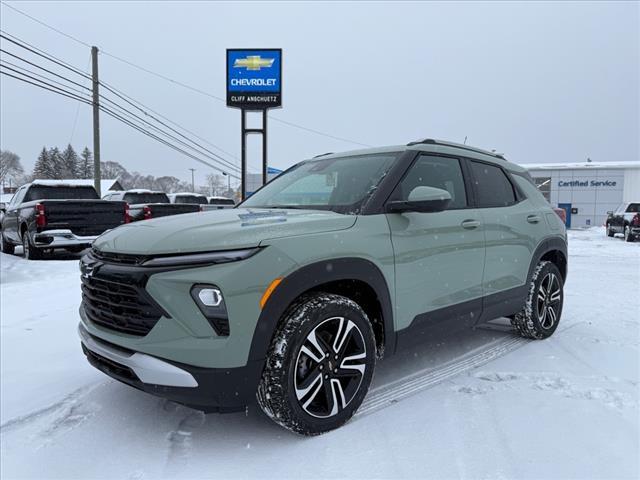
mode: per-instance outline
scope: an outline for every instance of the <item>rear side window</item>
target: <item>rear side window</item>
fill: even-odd
[[[487,164],[471,161],[471,165],[474,177],[478,206],[481,208],[510,206],[516,203],[516,195],[513,186],[501,168]]]
[[[409,193],[417,187],[422,186],[434,187],[448,191],[453,199],[450,203],[447,209],[458,209],[467,207],[467,201],[464,180],[459,160],[454,158],[441,157],[421,155],[415,162],[407,173],[405,177],[399,185],[398,198],[402,200],[408,200]]]
[[[69,186],[59,186],[33,185],[28,190],[23,202],[51,199],[53,200],[60,199],[100,199],[95,189],[89,186],[81,186],[77,187]]]

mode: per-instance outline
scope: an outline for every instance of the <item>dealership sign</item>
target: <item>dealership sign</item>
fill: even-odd
[[[251,110],[262,110],[281,106],[282,49],[227,49],[227,106]]]
[[[617,185],[617,181],[603,180],[596,180],[586,181],[575,180],[567,181],[560,180],[558,183],[558,187],[614,187]]]

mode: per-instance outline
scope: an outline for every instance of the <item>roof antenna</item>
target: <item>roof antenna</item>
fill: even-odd
[[[467,138],[466,134],[464,140],[463,144],[466,145]]]

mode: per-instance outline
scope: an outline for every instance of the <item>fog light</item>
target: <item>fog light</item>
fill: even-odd
[[[218,288],[203,288],[198,293],[198,297],[202,304],[209,307],[215,307],[219,306],[222,302],[222,294]]]

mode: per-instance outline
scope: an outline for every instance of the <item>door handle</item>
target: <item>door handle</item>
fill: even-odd
[[[541,220],[540,216],[536,215],[529,215],[527,218],[527,222],[532,223],[532,224],[539,223]]]
[[[466,220],[462,222],[461,226],[466,229],[473,229],[477,228],[481,225],[479,221],[475,220]]]

